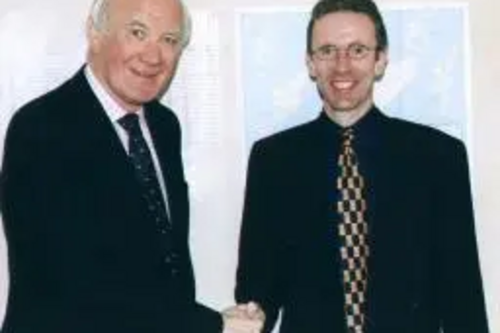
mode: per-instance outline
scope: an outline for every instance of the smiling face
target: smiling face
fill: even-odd
[[[386,50],[378,50],[375,28],[374,24],[368,16],[360,13],[350,12],[333,12],[320,18],[315,22],[312,32],[311,47],[313,51],[307,57],[306,61],[310,77],[316,82],[317,88],[323,100],[325,110],[331,119],[344,126],[352,125],[368,111],[373,103],[373,90],[376,79],[383,74],[387,61]],[[351,58],[346,48],[352,48],[363,46],[370,50],[360,59]],[[326,46],[335,49],[335,56],[320,60],[320,54],[314,50],[325,50]]]
[[[135,1],[119,0],[109,0],[106,9],[106,19],[101,28],[92,21],[88,25],[89,55],[88,61],[97,78],[116,102],[127,111],[135,111],[145,103],[152,100],[162,93],[170,82],[175,72],[182,50],[183,6],[176,0],[139,0]]]

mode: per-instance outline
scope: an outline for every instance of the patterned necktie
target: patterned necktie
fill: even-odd
[[[367,262],[369,254],[368,239],[368,226],[365,219],[366,203],[363,197],[364,180],[359,171],[357,158],[352,145],[354,137],[352,129],[348,127],[342,134],[342,145],[338,161],[339,173],[337,180],[337,186],[339,193],[339,200],[337,204],[340,221],[338,228],[339,238],[341,242],[340,252],[341,256],[344,293],[345,301],[344,306],[348,331],[350,333],[363,333],[366,321],[365,314],[366,310],[367,270]]]
[[[134,113],[130,113],[118,120],[118,122],[126,131],[129,137],[128,141],[129,145],[129,156],[134,167],[137,178],[143,190],[143,195],[146,200],[149,210],[154,217],[157,229],[162,233],[166,233],[170,226],[170,222],[167,213],[163,196],[161,190],[151,154],[143,135],[139,123],[139,116]]]

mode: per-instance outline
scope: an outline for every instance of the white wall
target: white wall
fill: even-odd
[[[188,156],[193,166],[188,169],[188,176],[196,180],[200,174],[213,173],[212,181],[196,182],[192,195],[197,205],[191,238],[200,300],[220,310],[231,303],[236,261],[236,251],[245,167],[240,128],[232,125],[239,122],[242,115],[238,113],[236,59],[234,11],[241,6],[310,6],[315,2],[307,0],[236,0],[185,0],[192,10],[213,10],[219,20],[220,32],[214,37],[220,46],[219,57],[210,65],[220,69],[218,81],[223,95],[212,96],[217,101],[222,116],[217,119],[218,130],[213,149],[217,156],[193,153]],[[42,2],[34,0],[1,0],[0,5],[0,147],[7,123],[14,110],[21,104],[60,82],[78,68],[83,58],[84,46],[83,25],[90,0],[46,0]],[[500,265],[495,264],[495,254],[500,251],[497,238],[500,233],[500,171],[500,155],[496,150],[496,144],[500,143],[500,115],[495,97],[499,95],[498,84],[500,80],[500,44],[497,37],[500,32],[500,2],[489,0],[465,0],[470,9],[471,57],[472,61],[471,80],[472,135],[471,160],[473,167],[475,202],[480,253],[486,292],[491,331],[500,333],[500,283]],[[0,318],[3,314],[7,287],[6,253],[4,239],[0,236]],[[185,122],[189,119],[180,112],[180,118]],[[384,5],[392,2],[379,0],[379,4]],[[418,2],[434,4],[431,0]],[[411,2],[399,0],[398,4]],[[217,182],[213,179],[225,179]]]

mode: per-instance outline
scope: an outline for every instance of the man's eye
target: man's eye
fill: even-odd
[[[351,47],[351,52],[358,55],[363,54],[366,50],[366,48],[362,45],[355,45]]]
[[[330,45],[325,45],[327,46],[320,47],[318,50],[318,54],[322,57],[329,57],[335,54],[336,53],[336,49],[334,46]]]
[[[357,44],[350,46],[348,49],[348,53],[351,58],[358,59],[364,58],[372,49],[364,45],[358,44]]]
[[[146,32],[142,29],[134,28],[131,31],[131,35],[139,40],[144,40],[146,36]]]
[[[180,39],[178,37],[172,36],[167,36],[164,38],[164,42],[169,45],[172,46],[176,46],[180,43]]]
[[[322,48],[322,53],[326,55],[330,55],[334,53],[335,53],[336,49],[334,46],[328,45],[330,46],[326,46]]]

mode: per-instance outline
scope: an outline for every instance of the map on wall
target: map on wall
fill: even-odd
[[[468,126],[469,104],[468,73],[469,63],[467,53],[468,40],[467,9],[465,5],[428,5],[424,6],[381,7],[389,36],[389,66],[384,78],[376,85],[375,102],[386,114],[403,118],[435,127],[463,140],[467,143],[470,137]],[[263,10],[250,9],[241,11],[238,20],[240,30],[239,41],[240,45],[241,79],[242,105],[245,116],[245,131],[247,147],[262,137],[316,117],[320,111],[321,104],[313,83],[308,77],[305,62],[306,27],[309,19],[309,9],[283,9]]]

